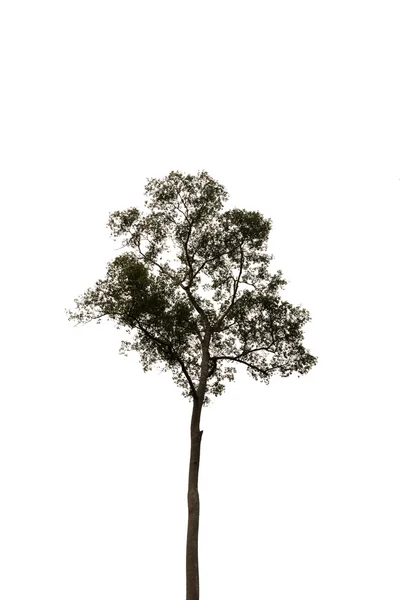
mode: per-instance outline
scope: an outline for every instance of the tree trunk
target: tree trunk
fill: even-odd
[[[199,578],[198,555],[199,508],[200,510],[198,487],[198,480],[200,456],[202,432],[200,429],[200,420],[202,407],[205,397],[207,382],[209,361],[210,357],[209,352],[209,348],[211,333],[209,325],[207,325],[204,339],[202,343],[202,358],[200,378],[197,392],[193,398],[193,407],[191,423],[191,444],[188,489],[188,523],[186,557],[186,600],[199,600]]]
[[[189,474],[188,491],[188,525],[187,536],[186,559],[186,600],[199,600],[199,579],[198,556],[199,506],[198,479],[202,431],[200,431],[200,425],[201,403],[194,400],[191,424],[191,444]]]

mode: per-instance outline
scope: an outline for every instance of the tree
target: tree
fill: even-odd
[[[237,365],[245,365],[250,376],[267,384],[274,372],[286,377],[293,373],[305,374],[318,362],[303,345],[303,327],[310,319],[309,312],[282,299],[279,293],[286,284],[281,271],[271,274],[268,269],[272,256],[267,254],[267,245],[272,222],[259,212],[236,208],[222,212],[223,204],[229,199],[226,189],[202,170],[196,176],[173,172],[163,179],[149,179],[145,187],[147,212],[132,208],[110,214],[108,225],[115,239],[120,238],[125,251],[108,264],[106,278],[99,281],[76,300],[76,309],[68,311],[69,319],[81,323],[110,319],[131,336],[122,342],[120,352],[138,351],[145,372],[161,363],[171,371],[173,379],[193,404],[190,431],[191,444],[188,489],[188,521],[186,559],[186,600],[199,600],[198,545],[199,513],[198,478],[202,432],[200,428],[201,411],[210,401],[210,396],[220,396],[225,388],[224,381],[233,381]]]

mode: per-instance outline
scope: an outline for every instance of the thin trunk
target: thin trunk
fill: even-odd
[[[203,351],[200,378],[196,396],[193,400],[193,407],[191,423],[191,443],[189,473],[188,490],[188,522],[186,556],[186,600],[199,600],[199,578],[198,555],[199,512],[200,508],[198,485],[198,481],[202,432],[200,429],[200,422],[201,412],[205,396],[209,361],[209,346],[211,333],[209,327],[207,327],[203,344]]]
[[[191,444],[189,474],[188,491],[188,525],[187,536],[186,559],[186,600],[199,600],[199,583],[198,550],[199,512],[200,506],[198,488],[198,480],[202,431],[200,431],[200,424],[201,404],[194,401],[193,408],[191,426]]]

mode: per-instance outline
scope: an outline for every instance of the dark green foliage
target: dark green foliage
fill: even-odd
[[[306,374],[318,360],[303,347],[303,326],[311,319],[307,310],[282,300],[279,294],[286,283],[280,271],[271,275],[268,270],[271,258],[267,253],[267,244],[272,222],[257,211],[234,209],[221,212],[228,196],[224,188],[203,171],[194,176],[173,172],[163,179],[150,179],[145,187],[147,212],[143,214],[136,208],[111,213],[108,224],[114,239],[121,238],[126,251],[108,265],[106,277],[76,300],[76,308],[68,313],[70,319],[82,323],[106,317],[111,319],[130,333],[130,339],[122,342],[121,351],[138,350],[145,371],[160,363],[171,369],[174,380],[183,390],[186,397],[194,397],[200,372],[206,330],[211,331],[207,391],[216,397],[224,391],[224,380],[233,380],[236,365],[244,364],[253,378],[267,382],[275,372],[287,377],[294,372]]]

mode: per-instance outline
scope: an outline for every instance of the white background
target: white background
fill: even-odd
[[[191,407],[166,373],[143,373],[137,355],[118,356],[120,333],[108,324],[73,327],[64,314],[76,297],[100,277],[117,252],[105,225],[110,211],[143,205],[146,177],[163,177],[173,170],[194,173],[204,168],[230,192],[229,206],[259,210],[274,221],[269,248],[289,282],[284,297],[311,310],[313,320],[306,330],[306,345],[319,359],[318,366],[303,378],[274,379],[269,386],[252,381],[244,370],[204,412],[201,471],[200,586],[202,600],[355,600],[400,599],[399,371],[398,212],[400,189],[400,40],[397,2],[340,1],[210,2],[2,1],[0,18],[1,102],[1,255],[0,588],[1,600],[125,600],[184,599],[185,592],[186,491]]]

